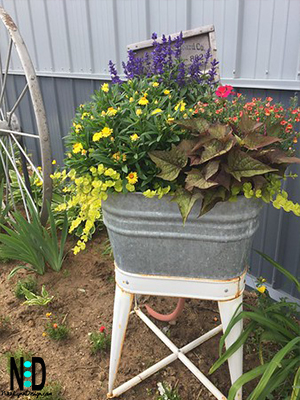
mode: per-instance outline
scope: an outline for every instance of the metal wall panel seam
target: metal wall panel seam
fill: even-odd
[[[120,63],[120,51],[119,47],[118,22],[118,17],[116,0],[110,0],[112,1],[113,15],[113,21],[114,25],[113,26],[114,32],[115,56],[114,63],[116,64],[117,68],[117,70],[120,69],[121,64]]]
[[[241,56],[241,48],[243,33],[242,25],[244,14],[244,0],[236,0],[236,13],[237,17],[236,26],[236,38],[234,46],[235,50],[235,54],[234,58],[232,75],[236,78],[237,77],[239,77],[241,70],[240,72]]]
[[[70,35],[69,24],[67,16],[67,10],[66,1],[68,0],[62,0],[63,4],[63,11],[65,23],[65,27],[67,43],[68,54],[69,62],[69,69],[70,73],[72,73],[74,69],[73,56],[72,57],[71,46],[71,42]]]
[[[282,62],[281,63],[280,78],[282,78],[284,69],[285,56],[286,48],[287,33],[288,27],[289,16],[290,8],[290,0],[287,1],[288,5],[287,11],[286,15],[285,28],[284,34],[285,32],[284,40],[283,53],[281,58]]]
[[[95,70],[95,62],[93,52],[93,39],[90,27],[91,27],[92,22],[91,21],[91,16],[89,0],[86,0],[85,3],[86,12],[87,26],[87,31],[89,47],[90,63],[90,71],[92,74]]]
[[[56,69],[55,66],[55,60],[53,48],[53,44],[51,32],[50,27],[49,15],[48,10],[47,1],[45,0],[43,2],[45,10],[46,21],[47,33],[49,44],[50,56],[51,60],[51,64],[52,64],[50,68],[51,70],[52,71]]]
[[[272,5],[272,21],[271,26],[272,26],[270,38],[270,43],[266,50],[268,52],[267,63],[265,71],[265,74],[268,75],[270,66],[271,52],[271,48],[273,36],[274,28],[274,24],[275,6],[275,0],[273,0]]]

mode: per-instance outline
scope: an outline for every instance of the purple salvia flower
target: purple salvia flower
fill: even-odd
[[[114,64],[111,59],[109,62],[109,69],[112,80],[113,85],[114,83],[121,84],[122,82],[118,75],[118,73],[116,69],[115,64]]]
[[[185,67],[184,62],[180,62],[178,65],[178,71],[176,79],[176,83],[177,82],[179,86],[184,86],[185,82]]]
[[[183,36],[181,31],[178,37],[177,35],[177,37],[174,44],[175,50],[174,55],[176,59],[179,59],[181,56],[181,48],[183,44]]]

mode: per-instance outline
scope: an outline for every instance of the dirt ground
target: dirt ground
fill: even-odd
[[[47,370],[47,381],[59,381],[62,386],[63,399],[68,400],[106,400],[109,362],[109,354],[92,355],[88,333],[97,331],[102,324],[111,332],[113,310],[114,288],[114,269],[112,257],[102,254],[105,248],[106,235],[102,233],[89,243],[86,250],[75,256],[69,251],[62,270],[58,273],[48,270],[44,276],[37,276],[39,291],[43,283],[51,295],[55,296],[53,301],[46,307],[29,307],[22,304],[22,300],[15,298],[14,289],[17,279],[24,278],[28,273],[20,273],[8,282],[7,276],[15,264],[7,262],[1,266],[0,279],[0,315],[10,317],[10,326],[0,332],[0,343],[1,355],[8,351],[15,351],[20,347],[44,359]],[[132,315],[129,321],[118,377],[117,384],[122,383],[171,353],[166,347],[136,316]],[[170,385],[176,385],[182,400],[206,400],[214,398],[190,372],[177,360],[169,366],[121,396],[120,400],[138,400],[157,399],[157,382],[164,382]],[[187,300],[184,312],[175,325],[155,322],[167,332],[171,340],[179,347],[183,346],[220,323],[216,303],[207,301]],[[203,373],[207,374],[210,367],[218,358],[218,345],[220,334],[187,355]],[[64,341],[56,342],[42,335],[47,321],[45,313],[51,312],[60,320],[65,319],[70,329],[70,337]],[[209,378],[226,396],[230,386],[227,366],[223,366]],[[176,303],[176,299],[156,298],[145,299],[160,312],[171,311]],[[9,390],[9,374],[6,370],[5,359],[0,358],[0,392]],[[257,364],[257,354],[249,345],[245,350],[245,358],[244,367],[245,371]],[[254,302],[254,295],[246,292],[245,301]],[[68,246],[73,246],[69,241]]]

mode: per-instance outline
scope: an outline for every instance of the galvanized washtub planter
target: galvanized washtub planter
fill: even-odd
[[[259,213],[262,207],[261,201],[240,196],[237,202],[218,203],[210,212],[198,218],[201,201],[196,202],[184,226],[177,204],[170,201],[171,197],[167,195],[161,199],[147,198],[140,193],[112,194],[102,204],[104,222],[107,228],[117,266],[124,271],[139,274],[227,280],[241,275],[247,264],[253,236],[259,225]]]

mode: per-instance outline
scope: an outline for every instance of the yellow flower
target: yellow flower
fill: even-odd
[[[152,85],[154,87],[158,87],[159,85],[159,83],[157,82],[153,82]]]
[[[83,147],[81,143],[75,143],[73,146],[73,153],[76,153],[74,154],[81,152],[83,149]]]
[[[51,317],[52,313],[51,312],[47,312],[49,313],[46,313],[46,317],[48,318]]]
[[[145,95],[142,97],[141,97],[138,103],[140,105],[147,105],[149,102],[147,99]]]
[[[112,107],[109,107],[107,111],[107,115],[110,116],[114,116],[117,112],[117,110]]]
[[[82,155],[86,155],[87,153],[87,152],[84,148],[81,152]]]
[[[39,166],[36,168],[40,171],[42,171],[42,170],[41,166]]]
[[[166,95],[170,94],[170,90],[164,90],[163,94],[164,93]]]
[[[114,130],[108,127],[104,127],[101,132],[103,136],[103,137],[107,137],[111,135],[113,131]]]
[[[39,179],[35,179],[34,184],[34,185],[38,186],[42,186],[43,184],[43,182]]]
[[[136,111],[136,115],[139,116],[142,114],[142,110],[141,109],[137,109]]]
[[[155,99],[154,104],[158,104],[158,100],[156,100]]]
[[[266,286],[262,285],[263,286],[259,286],[257,289],[259,292],[263,294],[266,290]]]
[[[102,91],[104,91],[106,94],[109,90],[109,85],[106,83],[104,83],[101,87]]]
[[[136,133],[130,136],[131,141],[136,141],[140,138],[139,137]]]
[[[84,112],[81,117],[82,121],[86,116],[89,116],[89,113],[88,112]]]
[[[55,165],[57,163],[56,160],[53,160],[52,163],[52,165]]]
[[[102,133],[100,132],[96,132],[95,134],[94,132],[93,139],[92,139],[95,143],[95,141],[99,141],[102,137]]]
[[[135,186],[129,183],[127,184],[126,185],[126,189],[130,192],[134,192],[135,190]]]
[[[163,112],[163,110],[159,108],[155,109],[154,111],[152,111],[151,115],[153,115]]]
[[[172,123],[174,120],[174,118],[169,117],[167,120],[168,123]]]
[[[134,100],[134,98],[132,97],[130,97],[129,101],[131,104]]]
[[[130,172],[126,178],[128,181],[128,183],[133,185],[138,181],[138,177],[136,172]]]
[[[175,109],[176,112],[180,107],[180,111],[183,112],[185,109],[186,103],[182,100],[174,107]]]
[[[42,334],[43,337],[46,337],[47,335],[46,331],[45,333],[44,331]]]
[[[106,114],[105,110],[104,112],[103,110],[101,113],[102,116],[105,116]]]

